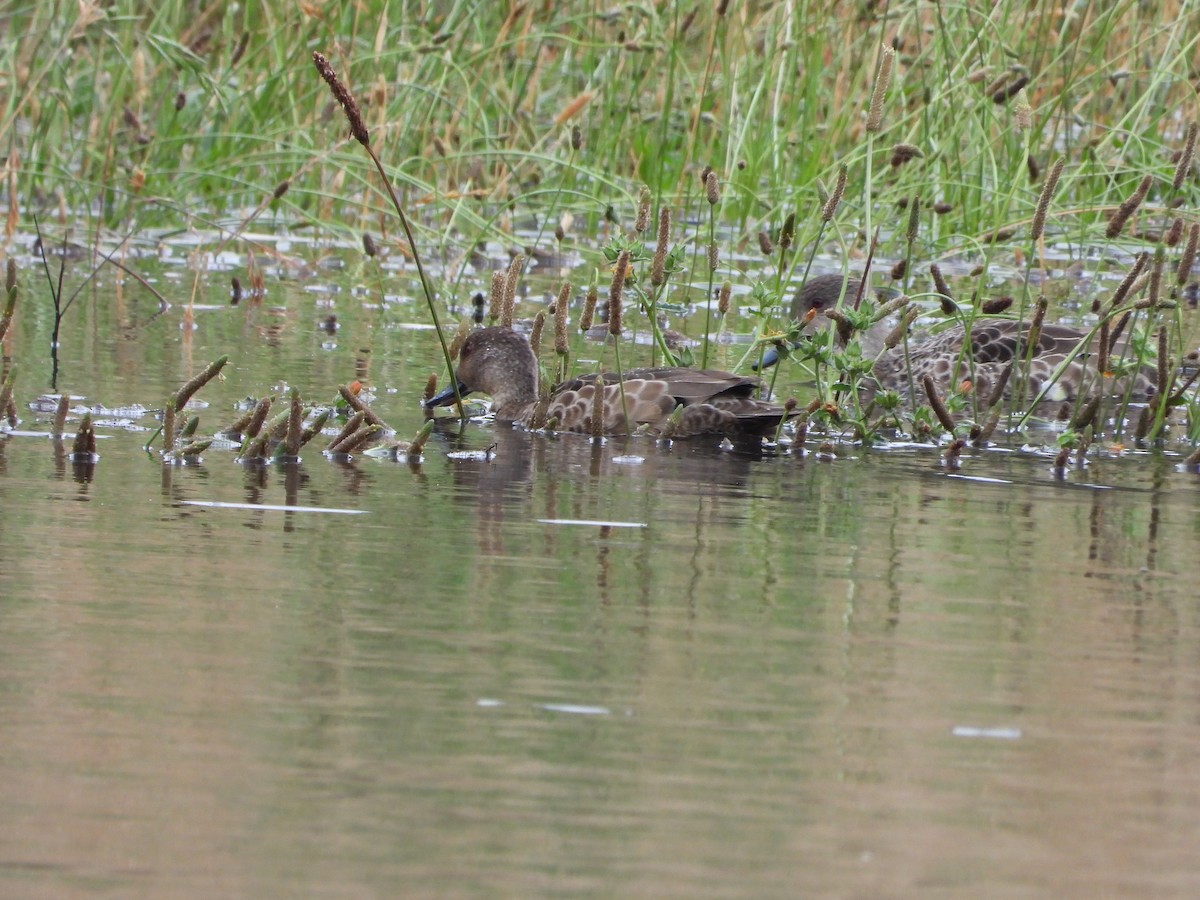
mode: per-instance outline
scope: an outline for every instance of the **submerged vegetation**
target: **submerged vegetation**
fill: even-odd
[[[0,13],[0,124],[7,247],[16,248],[34,213],[99,245],[130,234],[133,247],[169,240],[182,225],[205,236],[204,248],[269,253],[248,232],[252,221],[412,260],[435,325],[492,276],[489,323],[529,316],[536,347],[547,320],[555,333],[546,382],[583,374],[571,361],[583,336],[607,342],[603,366],[720,365],[745,374],[776,353],[787,357],[764,377],[775,386],[798,384],[806,434],[868,442],[899,435],[985,441],[997,428],[1019,430],[1033,415],[1064,420],[1062,451],[1082,453],[1094,439],[1158,441],[1167,433],[1200,443],[1200,409],[1190,389],[1195,376],[1194,261],[1200,238],[1196,145],[1199,12],[1192,4],[1077,4],[1036,14],[1002,3],[988,11],[924,3],[491,4],[452,2],[274,7],[213,2],[198,16],[190,4],[23,4]],[[971,333],[997,318],[1012,322],[1011,367],[983,397],[971,356],[961,351],[946,380],[913,378],[910,359],[923,331]],[[833,269],[888,289],[893,297],[846,290],[832,309],[797,317],[791,296],[806,277]],[[1049,377],[1033,382],[1034,351],[1047,324],[1066,318],[1080,336]],[[880,355],[900,352],[909,371],[903,384],[878,384]],[[1051,405],[1069,367],[1087,369],[1090,387]],[[521,281],[533,281],[555,301],[513,310]],[[1145,372],[1153,387],[1149,401],[1119,387]],[[879,348],[866,338],[873,328],[892,332]],[[439,326],[448,371],[453,349]]]

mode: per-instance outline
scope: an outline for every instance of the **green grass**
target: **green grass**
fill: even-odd
[[[373,144],[404,196],[423,254],[451,258],[483,240],[519,247],[513,223],[533,214],[546,244],[564,213],[575,222],[563,243],[590,261],[576,277],[578,290],[600,258],[609,207],[628,231],[642,185],[674,215],[673,241],[687,257],[648,305],[684,306],[726,279],[753,289],[754,312],[726,324],[765,339],[784,331],[787,286],[818,250],[860,266],[878,229],[881,269],[900,259],[911,260],[897,287],[917,297],[929,291],[925,263],[942,259],[979,274],[951,278],[959,298],[993,287],[998,271],[1031,272],[1042,250],[1029,236],[1045,173],[1059,156],[1066,162],[1051,203],[1045,241],[1094,270],[1119,271],[1139,249],[1163,249],[1168,300],[1182,244],[1164,248],[1161,237],[1174,217],[1196,223],[1197,179],[1191,170],[1175,189],[1176,159],[1195,109],[1200,9],[1192,3],[1143,4],[1129,0],[980,10],[976,4],[731,3],[722,17],[717,4],[497,3],[474,2],[318,4],[148,3],[129,0],[104,7],[64,2],[8,4],[0,15],[0,151],[9,157],[2,195],[19,228],[62,207],[87,232],[173,229],[187,221],[264,219],[356,242],[364,231],[400,243],[385,191],[309,62],[312,50],[323,51],[362,103]],[[1161,304],[1140,319],[1148,337],[1160,321],[1169,325],[1175,357],[1191,345],[1194,330],[1178,311]],[[897,50],[877,132],[864,128],[883,47]],[[1104,235],[1110,215],[1148,174],[1150,193],[1119,236]],[[777,239],[787,217],[796,218],[791,248],[755,264],[758,233]],[[819,212],[843,165],[849,182],[837,215],[825,222]],[[710,164],[722,184],[720,206],[709,207],[699,175]],[[450,296],[480,287],[452,266],[441,285]],[[1017,311],[1029,313],[1037,286],[1019,277]],[[896,167],[889,162],[898,142],[917,147],[921,156]],[[710,274],[705,248],[717,241],[721,266]],[[915,232],[902,206],[921,198]],[[1023,91],[1007,95],[1017,77],[1029,79]],[[581,131],[582,148],[570,146],[573,127]]]

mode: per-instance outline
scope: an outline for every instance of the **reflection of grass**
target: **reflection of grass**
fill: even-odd
[[[422,16],[390,17],[388,4],[210,4],[198,18],[193,4],[171,0],[112,8],[89,4],[21,4],[0,15],[6,35],[32,35],[0,46],[0,129],[8,155],[4,181],[12,229],[20,209],[61,204],[117,229],[179,223],[182,212],[282,219],[350,237],[389,221],[388,180],[403,190],[417,247],[447,261],[439,303],[462,288],[465,252],[486,239],[516,245],[516,221],[533,214],[536,235],[549,240],[548,220],[571,223],[556,240],[566,247],[629,222],[644,183],[657,213],[670,210],[675,269],[646,293],[634,278],[626,290],[644,304],[655,358],[680,356],[666,344],[656,313],[704,300],[724,278],[752,292],[753,315],[718,326],[752,331],[763,346],[784,336],[787,287],[818,252],[862,259],[879,225],[876,259],[897,261],[896,286],[919,300],[924,259],[960,264],[952,286],[961,298],[987,291],[998,267],[1023,271],[1014,308],[1023,319],[1036,307],[1035,273],[1050,240],[1097,271],[1150,247],[1149,281],[1119,303],[1093,293],[1105,321],[1142,303],[1131,323],[1152,361],[1163,327],[1169,357],[1177,360],[1190,346],[1192,328],[1170,301],[1190,279],[1200,224],[1195,220],[1194,133],[1180,123],[1179,111],[1192,109],[1192,36],[1200,30],[1200,11],[1193,4],[1117,2],[1033,17],[1011,3],[983,13],[969,4],[895,9],[886,21],[858,6],[830,3],[617,5],[613,15],[586,2],[510,5],[449,2]],[[387,151],[387,180],[372,176],[373,161],[347,148],[340,116],[330,120],[328,97],[299,57],[310,47],[327,48],[365,109],[366,123]],[[761,231],[773,242],[770,278],[747,285],[745,249]],[[833,353],[816,367],[824,399],[841,380]],[[709,164],[721,188],[714,205],[698,175]],[[845,186],[837,214],[828,216],[828,190]],[[966,301],[956,315],[970,319],[976,306]]]

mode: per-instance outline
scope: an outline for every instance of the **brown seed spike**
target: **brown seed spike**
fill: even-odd
[[[592,328],[595,309],[598,301],[598,293],[595,287],[591,286],[586,294],[585,301],[580,320],[580,331],[586,333]]]
[[[934,413],[940,423],[947,432],[954,435],[954,421],[940,396],[930,374],[922,377],[922,385]]]
[[[930,265],[930,271],[936,290],[941,296],[940,300],[945,312],[946,301],[949,301],[953,307],[954,299],[939,267],[935,262]],[[953,313],[953,308],[949,311]]]
[[[790,249],[794,239],[796,216],[794,212],[790,212],[786,218],[780,232],[779,243],[781,250],[785,252]]]
[[[544,311],[539,311],[534,318],[530,336],[530,345],[536,359],[540,355],[540,351],[541,339],[545,324],[546,316]]]
[[[1177,246],[1183,235],[1184,223],[1182,217],[1175,217],[1167,233],[1163,239],[1163,243],[1170,248]]]
[[[1120,234],[1128,220],[1138,208],[1145,198],[1152,183],[1151,175],[1145,175],[1132,195],[1122,203],[1110,219],[1106,229],[1106,237],[1110,239],[1116,238]]]
[[[869,133],[875,133],[881,131],[884,99],[890,83],[892,68],[896,50],[889,46],[884,46],[871,99],[865,130]]]
[[[318,72],[329,87],[334,97],[342,107],[350,126],[352,136],[361,144],[366,147],[370,146],[369,134],[356,101],[339,78],[326,57],[319,52],[314,51],[313,60]]]
[[[1188,282],[1200,242],[1200,223],[1193,223],[1189,229],[1188,238],[1178,264],[1177,271],[1177,283],[1182,286]]]
[[[660,213],[657,234],[657,243],[651,266],[651,284],[657,287],[666,283],[665,263],[670,241],[671,222],[670,209],[665,206],[660,209]]]
[[[834,189],[823,205],[821,213],[822,222],[828,223],[832,220],[840,204],[846,188],[848,177],[848,167],[844,163],[839,166],[838,174]]]
[[[610,334],[619,337],[622,332],[622,305],[624,284],[630,259],[630,252],[626,250],[621,252],[617,259],[609,292],[609,318],[608,329]]]
[[[998,105],[1005,103],[1013,97],[1031,81],[1027,75],[1021,75],[1001,89],[993,93],[992,98],[993,102]]]
[[[724,316],[729,312],[732,287],[731,281],[724,281],[720,289],[718,296],[718,314]]]
[[[646,231],[649,225],[650,217],[650,209],[652,197],[648,186],[643,185],[640,191],[638,208],[635,220],[634,231],[639,234]]]
[[[718,180],[715,172],[709,169],[705,177],[705,184],[706,198],[708,203],[713,206],[720,202],[720,189]]]
[[[1034,215],[1031,230],[1031,240],[1036,242],[1042,238],[1044,230],[1050,202],[1056,189],[1066,161],[1065,157],[1059,157],[1054,164],[1044,183]]]
[[[774,250],[774,245],[769,235],[764,231],[758,231],[758,242],[760,250],[764,256],[770,256]]]
[[[567,330],[568,326],[568,308],[571,292],[570,282],[564,281],[556,298],[554,310],[555,332],[555,352],[558,356],[565,357],[569,351]]]
[[[1172,183],[1172,188],[1177,191],[1181,188],[1192,166],[1197,136],[1197,123],[1193,122],[1189,124],[1185,140],[1185,145],[1178,162]]]

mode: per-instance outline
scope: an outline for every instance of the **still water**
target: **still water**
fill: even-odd
[[[1194,896],[1200,888],[1200,633],[1196,559],[1200,481],[1171,458],[1126,455],[1056,479],[1046,456],[1011,450],[976,451],[948,471],[933,448],[873,453],[848,447],[835,462],[698,441],[674,444],[528,435],[475,424],[436,433],[418,466],[365,458],[334,463],[311,444],[299,466],[241,467],[228,450],[209,451],[200,467],[165,467],[143,450],[152,416],[110,416],[94,471],[76,470],[46,437],[0,436],[0,894],[7,896],[171,897],[616,896],[681,897]],[[178,305],[160,316],[146,297],[101,284],[68,319],[59,387],[89,405],[152,407],[215,356],[232,356],[224,381],[204,388],[203,431],[233,421],[236,401],[293,383],[312,399],[357,376],[376,390],[375,407],[405,436],[421,424],[416,399],[439,351],[418,312],[370,308],[350,293],[283,284],[265,307],[229,308],[215,279],[188,330]],[[22,431],[47,430],[26,403],[49,386],[45,298],[27,274],[32,297],[10,349],[21,361]],[[333,310],[342,324],[334,337],[316,327]]]

